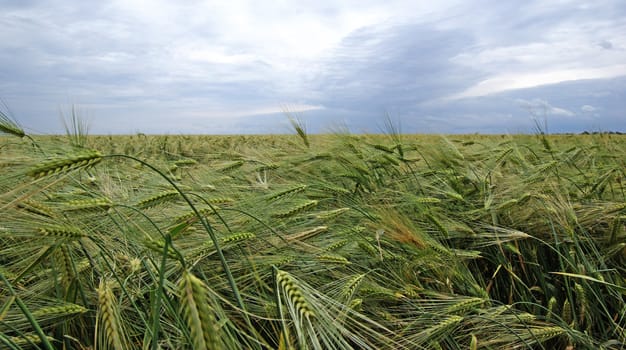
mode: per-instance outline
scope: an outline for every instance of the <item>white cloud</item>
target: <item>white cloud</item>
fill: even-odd
[[[570,117],[575,115],[576,114],[566,109],[556,107],[552,107],[550,110],[550,114],[555,115],[566,116]]]
[[[298,103],[287,103],[287,104],[272,106],[271,105],[265,106],[254,106],[246,108],[230,109],[225,109],[221,110],[219,109],[199,111],[188,114],[195,117],[202,117],[219,120],[222,118],[237,119],[246,117],[276,114],[284,114],[288,113],[295,114],[324,109],[324,106],[318,105],[313,105]]]
[[[582,107],[581,105],[581,110],[584,112],[590,113],[595,111],[598,110],[594,107],[590,105],[583,105]]]
[[[526,100],[522,99],[518,99],[517,102],[519,106],[525,109],[534,117],[542,117],[550,115],[562,116],[571,117],[576,114],[566,109],[553,106],[545,100],[541,99]]]
[[[626,22],[612,18],[610,7],[594,4],[585,4],[578,1],[570,1],[563,3],[532,1],[517,10],[514,17],[509,18],[510,23],[508,27],[505,21],[490,19],[489,15],[502,15],[497,12],[489,12],[483,17],[467,19],[464,25],[473,24],[477,28],[471,31],[477,35],[478,44],[470,50],[451,58],[451,62],[484,73],[484,78],[448,98],[453,99],[484,96],[510,90],[520,89],[575,80],[612,78],[626,76],[626,50],[616,48],[626,47]]]
[[[552,70],[542,72],[538,72],[496,73],[491,77],[484,80],[457,94],[448,97],[447,99],[458,99],[483,96],[510,90],[536,87],[543,85],[554,84],[569,81],[592,79],[601,79],[617,77],[626,75],[626,65],[620,64],[615,64],[608,67],[588,68],[584,68],[564,70],[556,68]]]
[[[603,48],[608,50],[613,49],[613,45],[610,41],[606,40],[603,40],[599,42],[598,45]]]

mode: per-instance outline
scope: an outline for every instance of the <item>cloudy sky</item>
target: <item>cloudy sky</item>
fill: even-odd
[[[68,116],[74,104],[80,117],[89,122],[92,134],[137,133],[290,133],[285,111],[302,119],[311,133],[347,129],[353,132],[384,132],[385,118],[389,118],[405,133],[505,133],[534,132],[535,120],[547,123],[549,132],[579,132],[585,130],[626,130],[626,3],[622,0],[577,1],[560,0],[496,1],[489,0],[387,1],[270,1],[122,0],[100,1],[64,0],[3,0],[0,5],[0,108],[33,133],[57,133],[63,131],[62,115]]]

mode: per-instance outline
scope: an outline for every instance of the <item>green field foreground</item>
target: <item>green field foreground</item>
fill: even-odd
[[[209,136],[29,136],[5,120],[0,141],[0,349],[581,349],[622,349],[626,347],[626,137],[615,135],[546,136],[542,135],[499,136],[365,135]]]

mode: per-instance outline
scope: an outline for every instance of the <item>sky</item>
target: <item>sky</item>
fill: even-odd
[[[90,134],[148,133],[155,134],[236,134],[291,133],[288,115],[300,119],[310,133],[345,131],[356,133],[390,132],[385,126],[388,119],[402,133],[533,133],[539,125],[548,132],[626,131],[626,3],[622,0],[577,1],[561,0],[494,1],[490,0],[285,1],[108,0],[98,1],[66,0],[1,0],[0,11],[0,109],[31,133],[64,133],[63,122],[73,111],[90,126]]]

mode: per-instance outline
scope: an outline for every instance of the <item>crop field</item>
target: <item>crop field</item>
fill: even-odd
[[[0,120],[0,293],[0,349],[563,349],[626,349],[626,137],[617,135],[407,135],[391,132],[379,135],[326,134],[310,136],[297,127],[295,135],[233,136],[145,136],[89,136],[79,133],[60,136],[30,136],[9,120]]]

